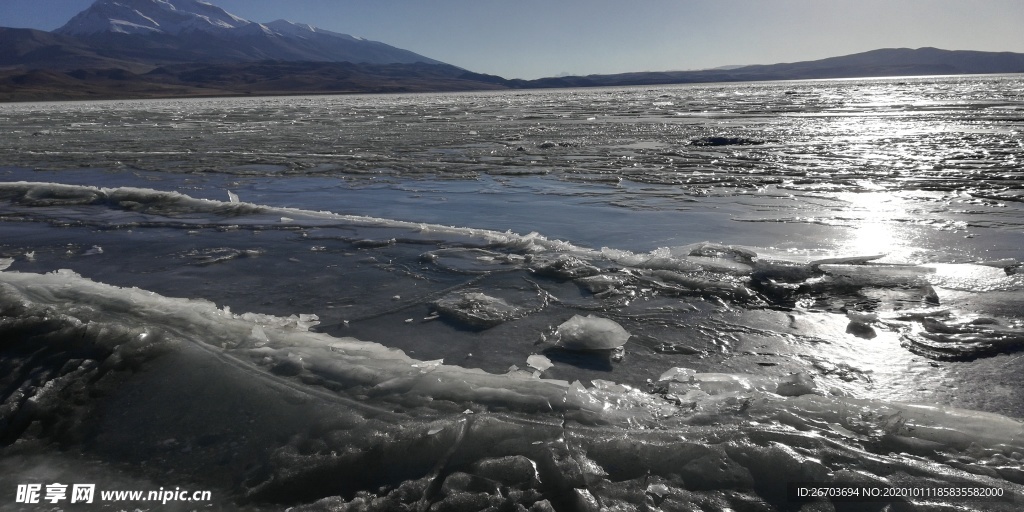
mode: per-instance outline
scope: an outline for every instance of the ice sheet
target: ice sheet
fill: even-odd
[[[918,482],[995,485],[1018,497],[1024,492],[1017,470],[1024,447],[1024,424],[999,415],[936,406],[893,403],[839,396],[783,392],[784,385],[806,383],[799,377],[773,381],[751,376],[670,371],[664,379],[704,390],[684,397],[596,380],[591,387],[511,373],[497,375],[432,361],[420,361],[378,344],[308,332],[312,318],[235,314],[201,300],[165,298],[143,290],[112,287],[65,272],[42,275],[7,271],[0,273],[0,328],[8,335],[14,332],[35,332],[17,343],[48,351],[66,368],[43,379],[26,378],[36,362],[25,360],[4,381],[20,391],[3,402],[3,432],[26,440],[85,434],[97,419],[88,412],[126,393],[135,397],[128,413],[135,427],[119,441],[134,446],[167,428],[156,417],[141,421],[132,408],[152,413],[187,401],[192,409],[206,409],[204,394],[181,395],[169,402],[165,390],[193,388],[189,379],[219,378],[240,406],[263,408],[246,427],[252,440],[278,436],[288,442],[234,445],[265,465],[262,474],[220,492],[241,493],[260,502],[341,504],[350,501],[375,509],[404,500],[479,500],[533,505],[544,500],[566,507],[567,496],[583,496],[603,506],[641,504],[648,489],[662,498],[734,507],[738,500],[780,504],[779,480],[847,480],[846,461],[854,461],[860,474],[880,482],[908,484]],[[215,426],[195,426],[162,443],[167,448],[208,438],[187,464],[196,464],[221,451],[221,442],[204,431]],[[392,467],[404,459],[400,487],[372,487],[384,474],[372,468],[357,476],[371,458]],[[54,429],[11,431],[18,424],[28,426],[68,407],[77,422]],[[270,421],[290,406],[292,416],[349,411],[329,422],[309,416],[313,428],[296,430],[292,422]],[[276,395],[300,397],[301,410],[277,401]],[[194,370],[212,364],[224,368],[212,374]],[[195,477],[218,480],[205,470],[194,470]],[[1013,504],[996,504],[988,510],[1012,510]],[[73,392],[75,381],[94,383]],[[165,372],[164,361],[177,369]],[[339,477],[346,485],[330,485]]]

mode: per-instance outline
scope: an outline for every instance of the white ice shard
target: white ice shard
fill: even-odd
[[[0,258],[0,271],[6,270],[8,268],[13,264],[14,260],[13,258]]]
[[[872,255],[853,256],[843,257],[833,257],[814,260],[809,262],[808,265],[812,266],[816,266],[824,264],[842,264],[847,265],[864,264],[868,262],[884,258],[887,254],[876,254]]]
[[[527,365],[541,372],[543,372],[550,368],[554,366],[550,359],[545,356],[541,355],[534,354],[527,357]]]
[[[620,324],[608,319],[589,315],[585,317],[574,315],[573,317],[558,326],[556,334],[557,338],[556,344],[560,347],[571,350],[610,350],[620,347],[626,343],[630,335]]]

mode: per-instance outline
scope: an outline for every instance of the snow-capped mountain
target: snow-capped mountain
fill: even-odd
[[[101,48],[103,55],[162,63],[173,62],[236,62],[268,60],[344,62],[382,64],[422,62],[436,64],[440,62],[415,53],[382,43],[318,28],[311,25],[279,20],[264,24],[241,18],[203,0],[97,0],[94,4],[74,17],[53,33],[83,40]]]
[[[92,35],[107,32],[129,34],[144,34],[159,33],[177,35],[191,31],[220,31],[240,28],[253,23],[206,2],[195,0],[99,0],[90,7],[74,17],[66,24],[54,32],[75,36]]]

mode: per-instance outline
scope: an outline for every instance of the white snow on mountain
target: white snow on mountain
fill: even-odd
[[[227,12],[217,6],[198,0],[99,0],[90,7],[73,18],[56,32],[67,35],[87,35],[105,32],[134,34],[163,33],[175,35],[193,30],[212,31],[240,28],[253,23]]]
[[[280,19],[264,24],[279,35],[303,38],[307,38],[314,34],[338,37],[356,41],[362,41],[362,38],[323,29],[308,24],[289,22],[291,21]]]
[[[67,23],[55,31],[60,34],[81,36],[108,32],[126,34],[149,34],[160,33],[176,35],[191,31],[222,32],[228,30],[242,29],[234,33],[242,35],[260,32],[269,35],[305,39],[316,36],[334,37],[351,41],[366,41],[362,38],[327,30],[303,23],[296,23],[281,19],[263,24],[244,19],[202,0],[97,0],[91,7],[75,16]]]
[[[358,37],[322,29],[311,25],[280,20],[264,24],[244,19],[203,0],[96,0],[94,4],[54,32],[68,36],[85,37],[108,34],[157,35],[186,38],[181,45],[190,49],[190,58],[200,60],[205,58],[246,60],[335,61],[382,63],[439,62],[411,52]],[[196,47],[196,41],[207,41],[208,48]]]
[[[278,20],[265,24],[256,23],[225,11],[219,7],[200,0],[98,0],[89,8],[73,18],[55,32],[67,35],[89,35],[106,32],[130,34],[164,33],[175,35],[194,30],[213,32],[233,29],[246,28],[245,32],[261,32],[288,37],[306,38],[313,34],[338,37],[355,41],[364,39],[323,29],[307,24]]]

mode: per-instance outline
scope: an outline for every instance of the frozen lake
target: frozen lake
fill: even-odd
[[[801,510],[785,499],[786,483],[798,481],[997,486],[1021,499],[1024,404],[1024,270],[1024,77],[1006,76],[881,79],[462,94],[215,99],[0,105],[0,329],[0,511],[18,483],[84,474],[113,488],[212,488],[219,507],[277,507],[470,510],[520,506],[528,509]],[[1015,510],[1015,504],[941,500],[982,510]],[[576,315],[600,333],[575,336],[565,324]],[[926,500],[903,500],[894,510],[917,510]]]

